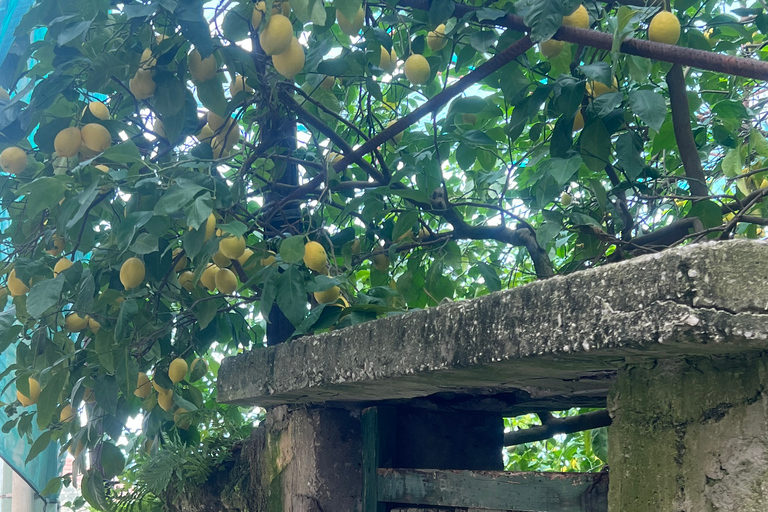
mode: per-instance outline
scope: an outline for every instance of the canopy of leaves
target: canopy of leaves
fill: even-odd
[[[84,497],[95,507],[107,506],[103,479],[119,474],[148,444],[159,451],[170,433],[192,446],[224,418],[242,427],[238,410],[216,405],[212,382],[199,368],[173,383],[167,373],[172,359],[204,357],[217,369],[211,351],[222,354],[454,300],[464,299],[668,247],[714,238],[764,237],[768,188],[764,81],[741,77],[739,61],[730,75],[687,65],[693,50],[763,61],[768,18],[762,3],[677,1],[670,7],[683,28],[676,48],[660,43],[647,48],[656,59],[622,53],[624,39],[646,38],[648,24],[660,7],[635,1],[587,2],[590,30],[557,31],[578,4],[570,0],[427,1],[293,0],[289,2],[134,0],[38,0],[16,30],[17,39],[0,77],[11,96],[0,100],[0,151],[21,147],[28,161],[0,156],[4,246],[5,312],[0,315],[0,350],[16,350],[17,364],[2,373],[14,373],[20,394],[29,394],[28,376],[43,387],[35,408],[7,404],[13,419],[2,428],[28,434],[32,420],[43,430],[38,449],[54,442],[78,455]],[[295,76],[261,50],[259,36],[278,12],[288,15],[304,60]],[[110,140],[83,134],[80,149],[62,146],[56,136],[65,128],[101,125]],[[137,286],[126,288],[120,270],[128,258],[138,258],[146,269]],[[132,432],[128,461],[116,447],[129,418],[142,414],[141,432]],[[218,244],[229,237],[244,237],[248,250],[236,260],[222,254]],[[427,57],[426,83],[410,78],[413,53]],[[88,414],[71,422],[59,421],[67,403]],[[90,322],[82,329],[66,328],[64,317],[74,312]],[[613,36],[612,49],[595,48],[590,32]],[[353,20],[362,7],[363,28],[339,27],[337,16]],[[151,375],[156,387],[135,393],[140,371]],[[314,261],[304,246],[319,241],[328,256]],[[227,265],[236,279],[235,291],[225,284]],[[553,36],[575,41],[532,45]],[[75,265],[54,273],[61,257]],[[202,72],[211,58],[213,77]]]

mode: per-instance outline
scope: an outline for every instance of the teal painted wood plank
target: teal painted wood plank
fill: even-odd
[[[378,495],[378,480],[377,469],[391,467],[395,444],[395,411],[393,407],[370,407],[362,411],[361,423],[362,431],[363,491],[363,512],[386,512],[386,505],[380,502]]]
[[[489,471],[378,469],[378,500],[384,502],[417,505],[427,505],[527,512],[607,512],[608,473],[505,472]]]

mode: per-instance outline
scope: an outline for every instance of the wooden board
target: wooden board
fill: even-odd
[[[487,471],[385,469],[378,469],[378,500],[383,502],[416,505],[425,505],[528,512],[607,512],[608,473],[507,472]]]
[[[387,468],[392,466],[392,457],[395,450],[395,421],[396,413],[393,407],[372,407],[363,410],[361,418],[362,436],[363,488],[363,512],[386,512],[386,506],[378,499],[377,468]]]

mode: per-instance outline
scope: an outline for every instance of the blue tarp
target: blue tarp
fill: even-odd
[[[0,64],[4,61],[12,44],[14,31],[23,16],[33,4],[33,0],[0,0]]]

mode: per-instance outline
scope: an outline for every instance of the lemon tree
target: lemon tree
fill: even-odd
[[[117,497],[103,484],[180,442],[201,450],[221,440],[246,436],[251,424],[239,409],[215,404],[215,375],[220,357],[451,300],[465,299],[678,245],[712,239],[765,238],[768,173],[764,117],[768,17],[761,3],[678,1],[666,6],[550,0],[475,2],[408,0],[381,3],[346,0],[127,2],[38,0],[15,29],[17,38],[0,75],[0,200],[4,210],[0,350],[14,350],[17,363],[1,372],[14,378],[18,401],[4,405],[8,424],[33,444],[32,457],[51,443],[77,456],[73,472],[84,475],[82,493],[92,507],[106,509]],[[44,432],[31,440],[32,421]]]

